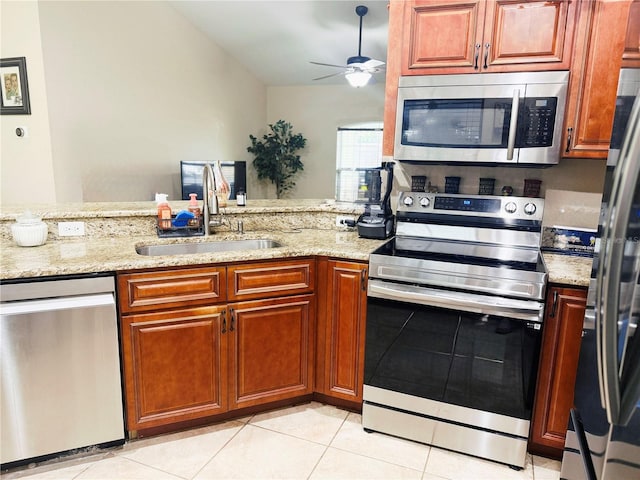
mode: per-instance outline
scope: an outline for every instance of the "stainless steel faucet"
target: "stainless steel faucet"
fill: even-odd
[[[219,214],[219,207],[217,198],[215,194],[216,187],[215,178],[212,167],[209,163],[206,163],[203,170],[203,191],[202,195],[203,201],[203,219],[206,235],[211,235],[213,226],[218,226],[222,224],[222,219],[219,219],[212,221],[210,216]]]

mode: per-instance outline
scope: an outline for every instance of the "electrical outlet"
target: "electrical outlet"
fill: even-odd
[[[85,236],[85,223],[80,221],[76,221],[74,222],[58,222],[58,234],[60,237],[71,236]]]
[[[352,221],[353,223],[354,219],[352,217],[348,216],[343,216],[340,215],[336,216],[336,226],[339,227],[346,227],[348,226],[346,222],[344,221]]]

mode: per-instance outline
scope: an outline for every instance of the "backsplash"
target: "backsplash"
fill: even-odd
[[[513,187],[513,195],[522,196],[524,192],[524,179],[541,179],[540,192],[540,197],[545,197],[547,191],[552,189],[578,192],[601,193],[605,173],[606,163],[602,160],[594,159],[562,159],[558,165],[546,168],[487,166],[439,165],[413,164],[396,162],[394,170],[394,190],[411,190],[411,176],[427,176],[426,181],[441,192],[445,191],[445,176],[460,176],[459,193],[472,195],[479,194],[479,178],[495,178],[494,195],[500,195],[503,187],[508,186]]]

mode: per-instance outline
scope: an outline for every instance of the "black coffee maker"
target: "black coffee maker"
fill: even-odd
[[[358,219],[356,223],[358,233],[360,237],[374,239],[386,239],[394,234],[394,223],[395,217],[392,211],[390,202],[393,180],[393,162],[384,162],[382,168],[386,173],[386,186],[384,196],[381,202],[373,203],[366,203],[364,212]]]

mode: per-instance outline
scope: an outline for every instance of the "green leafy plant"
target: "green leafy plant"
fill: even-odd
[[[275,184],[277,198],[281,198],[289,193],[295,186],[294,178],[298,171],[303,170],[303,164],[296,152],[306,146],[306,140],[301,133],[294,134],[292,125],[284,120],[279,120],[273,124],[269,124],[271,133],[264,135],[261,140],[250,134],[251,146],[246,149],[255,156],[253,163],[260,180],[267,179]]]

